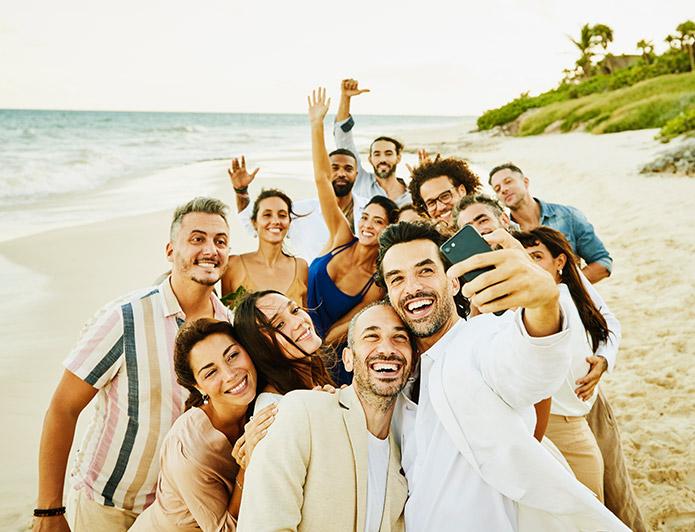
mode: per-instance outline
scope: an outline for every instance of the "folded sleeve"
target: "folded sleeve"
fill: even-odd
[[[371,183],[375,181],[374,175],[367,171],[362,164],[360,155],[354,140],[352,130],[355,123],[353,117],[351,116],[345,120],[334,124],[334,136],[336,148],[346,149],[352,152],[356,159],[358,167],[358,174],[353,188],[353,192],[363,196],[371,198],[372,195],[370,191]]]
[[[114,378],[124,362],[124,317],[130,305],[126,303],[114,302],[102,308],[85,326],[77,343],[63,363],[65,368],[87,383],[97,389],[101,389]],[[132,311],[129,316],[132,322]]]

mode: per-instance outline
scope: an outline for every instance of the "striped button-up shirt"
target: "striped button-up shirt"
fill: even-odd
[[[98,390],[95,402],[95,413],[79,448],[72,473],[73,489],[83,489],[87,496],[101,504],[126,509],[139,513],[154,500],[159,467],[159,450],[164,437],[178,416],[182,413],[188,392],[176,382],[173,360],[175,336],[185,317],[167,278],[161,285],[136,291],[104,307],[85,329],[78,343],[64,363],[65,368]],[[231,312],[212,294],[211,299],[216,319],[231,321]]]

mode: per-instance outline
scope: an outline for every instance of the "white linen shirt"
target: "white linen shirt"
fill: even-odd
[[[405,510],[406,530],[429,531],[490,530],[499,531],[518,531],[517,504],[486,482],[464,457],[442,423],[433,405],[430,389],[430,375],[433,364],[442,357],[447,349],[457,351],[455,356],[492,359],[498,356],[495,347],[506,347],[504,343],[496,344],[491,338],[500,331],[516,329],[520,333],[513,336],[526,344],[525,349],[539,348],[543,351],[560,337],[567,336],[567,326],[563,307],[563,331],[549,337],[531,339],[525,331],[520,312],[509,313],[506,319],[485,315],[457,322],[445,335],[420,358],[420,384],[419,403],[415,404],[408,396],[412,387],[411,382],[400,396],[394,420],[394,435],[401,444],[402,464],[409,485],[409,496]],[[508,378],[520,383],[514,407],[521,416],[528,434],[532,436],[535,423],[534,399],[527,393],[538,393],[538,382],[543,380],[534,369],[539,369],[531,363],[530,368],[532,384],[526,386],[510,370]],[[489,386],[506,400],[510,400],[516,384],[502,385],[499,376],[506,374],[504,367],[509,363],[498,364],[497,374],[490,368],[496,364],[482,363],[477,368]],[[501,356],[511,361],[514,356]]]

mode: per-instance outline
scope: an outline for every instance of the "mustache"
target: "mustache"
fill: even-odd
[[[377,362],[399,362],[402,366],[407,366],[407,360],[402,355],[393,354],[389,355],[375,355],[368,357],[365,361],[368,366]]]
[[[416,299],[425,297],[429,297],[435,299],[437,295],[436,292],[431,292],[419,291],[414,294],[406,296],[401,300],[401,305],[406,305],[410,301]]]

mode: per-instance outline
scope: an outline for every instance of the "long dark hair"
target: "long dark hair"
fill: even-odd
[[[238,340],[246,350],[256,366],[260,391],[267,385],[273,386],[281,395],[297,389],[309,389],[315,385],[335,384],[326,368],[325,360],[336,358],[330,348],[321,346],[316,353],[307,353],[280,331],[276,330],[262,311],[256,306],[259,299],[270,294],[285,295],[275,290],[264,290],[248,294],[235,309],[234,324]],[[290,359],[285,354],[285,350],[278,340],[278,334],[304,354],[305,359]]]
[[[569,243],[561,232],[546,226],[540,226],[530,231],[524,232],[513,232],[512,235],[526,248],[544,244],[554,258],[562,254],[567,258],[566,263],[561,272],[561,281],[566,284],[576,306],[585,329],[589,334],[592,340],[592,348],[595,353],[600,342],[606,341],[610,333],[605,319],[589,295],[580,277],[577,258]]]
[[[203,405],[203,397],[196,387],[196,380],[190,365],[190,352],[195,345],[209,336],[219,333],[229,336],[236,341],[238,337],[232,324],[225,321],[220,321],[208,318],[201,318],[183,325],[176,336],[174,350],[174,367],[178,383],[189,391],[189,396],[185,404],[185,410]]]

